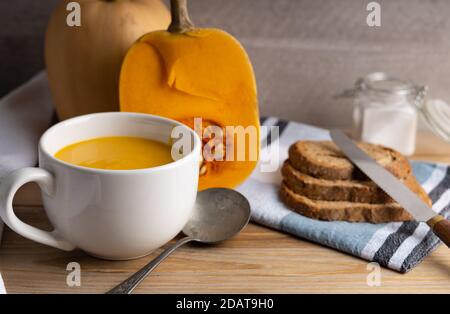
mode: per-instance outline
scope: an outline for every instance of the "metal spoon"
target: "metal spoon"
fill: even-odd
[[[228,239],[239,233],[247,224],[250,218],[250,206],[248,201],[243,195],[236,191],[224,188],[211,188],[198,193],[196,201],[191,218],[183,229],[183,232],[186,236],[167,249],[133,275],[109,291],[108,294],[129,294],[145,279],[150,272],[154,269],[167,257],[180,246],[192,241],[211,244],[223,241]]]

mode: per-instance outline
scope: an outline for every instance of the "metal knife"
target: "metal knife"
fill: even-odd
[[[450,222],[440,215],[435,212],[413,192],[393,175],[362,150],[348,137],[340,130],[335,129],[330,131],[331,138],[334,142],[342,151],[346,156],[351,161],[384,191],[396,201],[413,216],[415,220],[427,223],[436,235],[450,248]]]

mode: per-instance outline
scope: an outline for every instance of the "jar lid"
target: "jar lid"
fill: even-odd
[[[357,80],[355,86],[357,90],[362,91],[370,91],[377,92],[385,94],[400,95],[405,95],[417,93],[419,88],[413,83],[409,81],[405,81],[388,75],[382,72],[375,72]]]

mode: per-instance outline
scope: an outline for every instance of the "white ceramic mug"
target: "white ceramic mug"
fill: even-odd
[[[187,222],[195,201],[198,183],[198,173],[201,142],[197,134],[189,128],[173,120],[151,115],[130,113],[115,112],[93,114],[66,120],[52,127],[41,137],[39,145],[39,168],[26,168],[18,170],[3,178],[0,185],[0,214],[4,222],[14,231],[29,239],[64,250],[81,249],[90,254],[101,258],[117,260],[136,258],[147,254],[158,248],[178,234]],[[87,168],[67,163],[55,158],[54,154],[67,145],[92,138],[108,136],[130,136],[147,138],[167,143],[170,142],[172,131],[176,126],[191,138],[191,150],[172,163],[152,168],[135,170],[107,170]],[[44,207],[48,217],[55,229],[51,232],[44,231],[22,222],[14,213],[12,203],[14,195],[19,188],[27,182],[36,182],[40,186]]]

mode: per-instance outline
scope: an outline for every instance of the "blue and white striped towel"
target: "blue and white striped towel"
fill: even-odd
[[[410,270],[417,265],[440,244],[440,240],[432,233],[426,224],[413,221],[382,224],[316,221],[303,216],[288,209],[278,198],[278,191],[281,178],[279,169],[282,163],[287,157],[288,147],[297,140],[326,140],[330,138],[327,130],[299,123],[285,121],[272,117],[262,119],[262,127],[279,126],[279,137],[272,138],[270,130],[262,135],[262,147],[260,164],[251,177],[238,188],[250,201],[252,208],[252,221],[322,244],[367,260],[376,262],[385,267],[404,273]],[[447,165],[412,161],[415,176],[433,201],[433,209],[446,217],[450,217],[450,169]],[[262,172],[262,163],[276,160],[278,170],[274,172]],[[279,144],[279,150],[275,149],[275,144]]]

